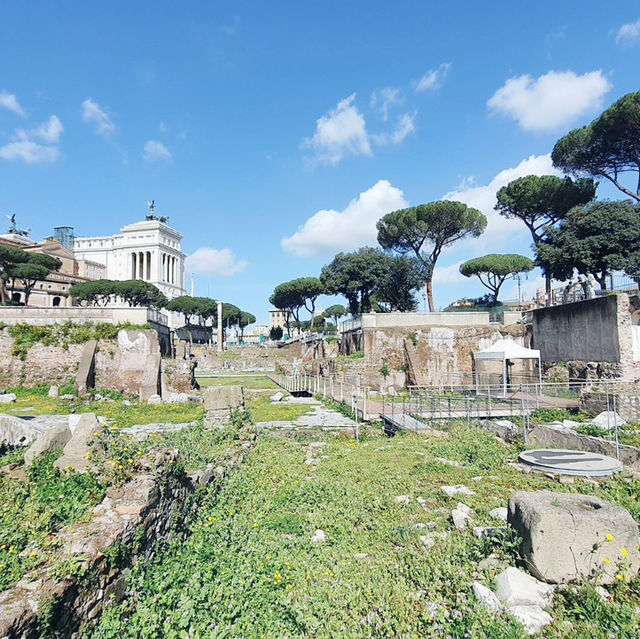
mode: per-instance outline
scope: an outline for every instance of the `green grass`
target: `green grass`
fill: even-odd
[[[293,421],[304,415],[309,414],[313,412],[313,407],[308,404],[300,404],[272,403],[268,396],[246,402],[253,422],[282,421]]]
[[[307,438],[300,433],[294,439],[263,435],[243,466],[231,476],[222,492],[207,497],[187,539],[172,540],[164,552],[151,563],[140,562],[128,576],[128,595],[122,604],[108,606],[97,627],[86,628],[83,636],[97,639],[148,638],[257,638],[274,639],[392,638],[417,639],[421,637],[524,638],[528,635],[509,616],[489,614],[476,602],[471,590],[474,578],[491,586],[496,573],[518,561],[513,538],[508,537],[497,543],[478,540],[469,530],[453,531],[448,512],[460,500],[472,507],[474,524],[494,525],[487,512],[504,504],[517,489],[589,492],[631,509],[637,521],[640,517],[638,500],[639,480],[626,477],[609,478],[598,488],[580,481],[566,487],[537,474],[523,475],[505,464],[518,452],[480,429],[454,426],[446,439],[401,435],[393,439],[365,438],[359,445],[347,437],[330,437],[316,470],[305,463]],[[639,633],[640,579],[611,587],[612,603],[604,604],[589,585],[557,594],[551,612],[555,622],[542,633],[542,637],[636,637]],[[417,523],[433,525],[435,531],[450,531],[449,537],[427,550],[418,538],[426,532],[415,528]],[[448,499],[440,489],[441,485],[458,483],[474,488],[476,496]],[[327,543],[312,544],[311,537],[318,527],[326,533]],[[478,564],[493,552],[501,563],[497,568]],[[438,455],[465,464],[459,468],[435,461]],[[396,503],[394,497],[403,494],[413,497],[409,506]],[[415,501],[418,495],[427,501],[424,509]],[[485,475],[483,482],[472,482],[473,475]]]
[[[248,376],[239,376],[230,377],[197,378],[198,383],[201,387],[225,385],[240,385],[249,389],[280,389],[280,387],[267,377],[263,375],[258,376],[254,375]]]
[[[104,323],[95,323],[75,324],[69,321],[64,323],[47,326],[39,326],[28,324],[17,324],[8,327],[9,336],[14,340],[12,354],[24,360],[29,349],[35,344],[40,342],[45,346],[61,346],[66,349],[71,344],[82,344],[92,339],[99,340],[104,339],[115,340],[120,329],[149,329],[149,325],[133,325],[129,323],[116,324]]]
[[[33,465],[25,474],[25,480],[0,473],[0,492],[2,496],[0,503],[0,591],[17,580],[27,571],[34,568],[53,556],[58,546],[56,534],[62,527],[80,519],[87,513],[90,507],[100,502],[104,496],[104,488],[92,474],[62,474],[52,466],[60,451],[35,461]],[[21,461],[19,453],[13,452],[0,456],[0,466]]]
[[[131,406],[124,406],[120,400],[111,402],[101,401],[86,401],[77,398],[73,400],[62,400],[58,398],[51,398],[47,396],[48,386],[39,386],[34,388],[23,388],[7,389],[17,395],[17,399],[15,403],[0,405],[0,413],[16,415],[69,414],[74,408],[77,413],[92,412],[113,420],[113,426],[117,428],[124,428],[139,424],[146,424],[158,422],[177,423],[196,421],[204,415],[204,408],[202,403],[191,402],[176,404],[165,404],[151,405],[130,397]]]

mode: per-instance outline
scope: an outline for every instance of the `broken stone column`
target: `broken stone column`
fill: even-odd
[[[244,408],[244,395],[242,386],[228,386],[217,386],[207,387],[204,394],[204,405],[206,413],[206,425],[221,427],[228,419],[231,411]]]
[[[601,583],[614,583],[620,574],[626,580],[636,575],[640,569],[639,534],[638,526],[628,511],[593,496],[540,491],[535,493],[517,492],[509,501],[508,523],[523,538],[522,549],[523,556],[531,573],[538,578],[550,583],[564,583],[594,576]]]

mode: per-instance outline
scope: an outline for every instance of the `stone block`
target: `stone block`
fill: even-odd
[[[0,404],[4,404],[16,402],[17,398],[16,394],[12,393],[3,393],[1,394],[0,395]]]
[[[94,434],[100,432],[103,427],[93,413],[85,413],[81,417],[70,440],[68,441],[63,450],[63,454],[54,462],[54,466],[62,470],[67,470],[71,469],[76,472],[84,472],[84,468],[91,465],[88,460],[87,453],[92,449],[89,445],[90,440]]]
[[[0,444],[4,444],[8,446],[26,446],[39,436],[44,429],[39,425],[30,423],[30,421],[6,415],[0,415]]]
[[[204,396],[205,411],[228,411],[244,407],[244,401],[243,388],[240,386],[230,386],[213,386],[206,389]]]
[[[627,510],[597,498],[587,495],[554,493],[546,490],[534,493],[519,492],[512,496],[509,503],[508,523],[523,538],[522,553],[530,571],[538,578],[551,583],[566,583],[595,575],[600,583],[612,583],[616,581],[616,575],[621,574],[626,578],[634,576],[640,568],[639,537],[638,526]]]
[[[51,385],[48,392],[48,397],[53,398],[58,398],[60,393],[59,392],[59,386],[55,385]]]
[[[71,438],[72,434],[67,424],[58,424],[44,431],[26,452],[24,458],[26,468],[30,467],[35,459],[55,450],[63,448]]]

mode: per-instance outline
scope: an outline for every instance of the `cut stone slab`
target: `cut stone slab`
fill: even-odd
[[[474,580],[472,588],[476,597],[484,607],[493,612],[498,613],[502,611],[502,606],[495,593],[485,586]]]
[[[228,411],[240,408],[244,406],[243,388],[240,386],[227,385],[229,386],[215,386],[207,387],[204,394],[204,406],[206,411],[219,411],[224,410]]]
[[[87,458],[87,453],[92,450],[88,443],[91,437],[96,433],[101,431],[103,427],[93,413],[85,413],[81,417],[70,440],[68,441],[63,450],[63,454],[54,462],[54,466],[62,470],[72,470],[76,472],[85,472],[84,468],[90,465]]]
[[[530,575],[514,567],[509,567],[500,574],[496,576],[496,593],[499,600],[508,608],[515,606],[538,606],[543,609],[548,606],[553,596],[554,588],[548,584],[542,582]]]
[[[60,393],[59,392],[59,386],[55,385],[51,385],[48,392],[48,397],[53,398],[58,398]]]
[[[2,393],[4,394],[0,394],[0,404],[5,404],[14,402],[18,399],[17,398],[16,394],[12,393]]]
[[[157,405],[162,403],[162,399],[160,395],[156,394],[153,394],[149,396],[147,400],[148,404]]]
[[[453,523],[456,529],[464,529],[466,526],[467,520],[471,517],[468,511],[462,509],[456,508],[455,510],[451,511],[451,515]]]
[[[599,427],[609,430],[626,425],[627,422],[614,411],[603,411],[590,422]]]
[[[0,444],[4,444],[8,446],[26,446],[37,438],[45,429],[41,424],[34,423],[30,420],[20,418],[6,415],[0,415]]]
[[[63,448],[71,438],[72,434],[68,426],[64,424],[58,424],[47,430],[42,433],[25,453],[24,459],[26,468],[29,468],[35,459],[55,450]]]
[[[550,614],[538,606],[514,606],[508,609],[509,613],[515,617],[522,625],[529,635],[534,635],[539,634],[546,625],[550,624],[553,620]]]
[[[616,459],[605,455],[577,450],[555,449],[535,449],[522,452],[519,456],[520,461],[540,471],[571,475],[594,476],[607,476],[622,470],[622,463]]]
[[[282,392],[278,392],[271,396],[270,395],[270,400],[274,402],[280,402],[284,398],[284,394]]]
[[[542,491],[534,493],[519,492],[512,496],[509,503],[508,523],[523,539],[522,552],[529,569],[536,577],[550,583],[564,583],[589,577],[596,573],[600,583],[615,583],[618,572],[622,571],[626,579],[634,577],[640,568],[639,535],[638,526],[628,511],[596,497],[578,494],[567,494]]]
[[[471,491],[467,486],[463,485],[456,485],[454,486],[441,486],[441,490],[449,497],[453,497],[456,495],[461,494],[470,496],[475,495],[475,492]]]

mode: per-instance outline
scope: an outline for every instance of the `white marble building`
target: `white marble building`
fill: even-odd
[[[119,235],[88,237],[75,237],[74,242],[74,254],[76,259],[100,263],[106,266],[106,279],[119,280],[139,279],[149,282],[159,288],[169,299],[187,294],[185,287],[185,255],[181,249],[182,234],[158,219],[149,219],[122,227]]]

